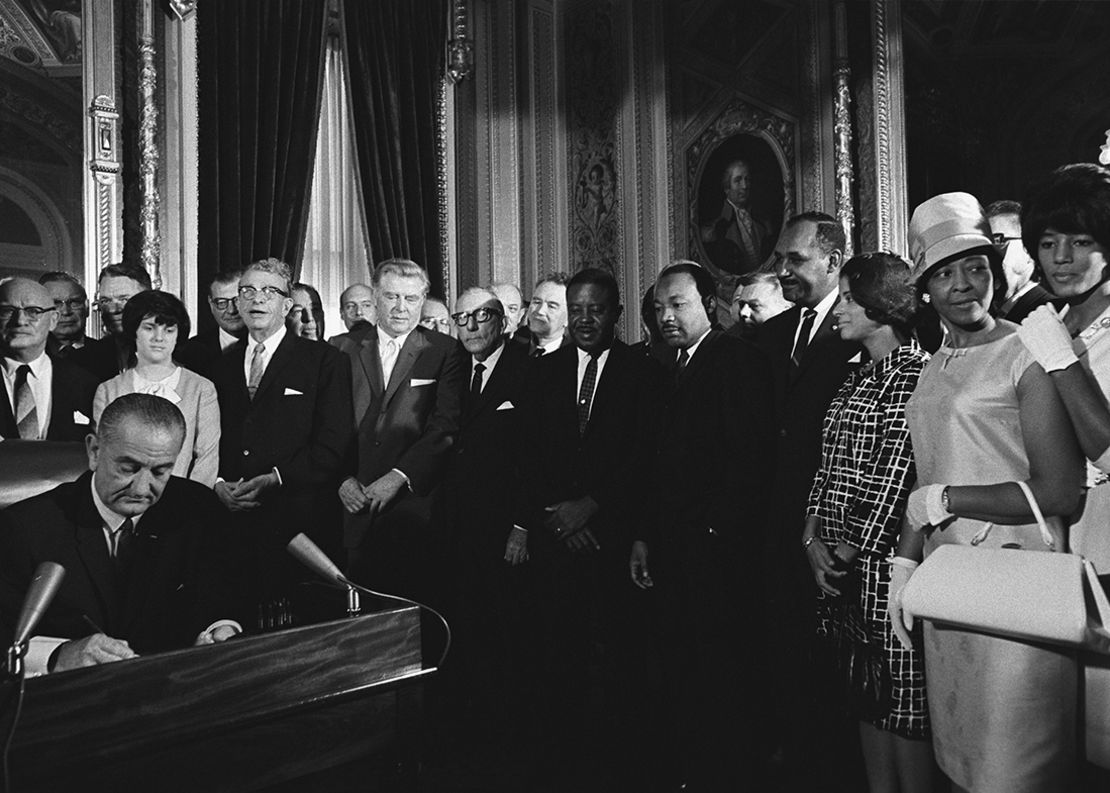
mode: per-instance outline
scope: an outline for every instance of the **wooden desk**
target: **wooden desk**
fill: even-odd
[[[15,791],[57,791],[65,789],[140,791],[256,791],[369,755],[402,750],[419,723],[422,678],[433,670],[422,670],[419,611],[410,607],[86,669],[28,680],[23,713],[11,752]],[[10,708],[2,716],[5,731],[10,719]]]

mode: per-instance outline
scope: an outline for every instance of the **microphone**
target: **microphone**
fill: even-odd
[[[348,598],[347,609],[348,616],[357,616],[361,611],[359,591],[342,574],[340,570],[330,558],[310,539],[303,532],[299,532],[287,544],[287,550],[300,562],[326,580],[346,589]]]
[[[57,593],[65,574],[65,570],[61,565],[54,562],[43,562],[36,569],[23,604],[13,637],[13,641],[8,653],[8,672],[13,676],[21,676],[23,671],[22,659],[29,639]]]

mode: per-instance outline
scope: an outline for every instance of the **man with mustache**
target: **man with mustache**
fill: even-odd
[[[770,362],[751,344],[712,328],[718,286],[708,271],[692,261],[678,261],[663,269],[655,286],[654,305],[660,330],[671,351],[670,384],[650,437],[653,445],[648,516],[633,526],[630,572],[634,585],[654,591],[659,604],[663,669],[674,714],[673,744],[678,748],[680,781],[691,791],[741,790],[764,779],[758,739],[760,725],[752,705],[763,682],[757,673],[762,644],[756,637],[759,535],[765,531],[766,507],[773,469],[774,424],[766,418],[773,415]]]

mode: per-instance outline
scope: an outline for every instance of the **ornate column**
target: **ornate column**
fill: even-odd
[[[160,239],[158,218],[160,199],[157,181],[158,175],[159,154],[156,136],[158,120],[158,110],[155,99],[157,76],[155,61],[153,0],[141,0],[139,7],[138,29],[140,110],[140,191],[141,195],[140,218],[142,241],[140,256],[141,263],[148,270],[154,288],[159,289],[162,285],[160,262]]]
[[[835,108],[834,114],[835,170],[836,175],[835,190],[836,215],[842,226],[846,237],[845,257],[853,256],[853,235],[855,220],[852,198],[853,173],[851,151],[852,138],[850,81],[851,73],[847,44],[847,14],[844,2],[838,2],[834,8],[835,61],[834,66]]]

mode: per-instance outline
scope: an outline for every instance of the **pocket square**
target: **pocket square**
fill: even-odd
[[[90,425],[90,419],[79,411],[73,411],[73,423],[79,425]]]
[[[410,382],[410,387],[416,387],[434,384],[436,383],[436,379],[425,379],[413,378]]]
[[[303,395],[303,392],[292,388],[286,387],[283,395],[287,396],[292,395]]]
[[[505,401],[495,409],[498,411],[514,409],[515,407],[511,401]]]
[[[847,362],[850,364],[861,364],[863,361],[862,356],[862,352],[858,352]]]

